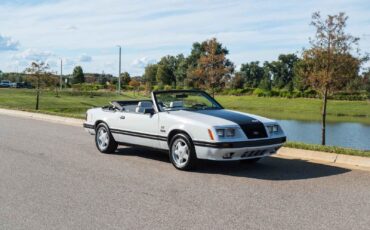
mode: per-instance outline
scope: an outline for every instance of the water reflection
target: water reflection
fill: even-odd
[[[370,125],[359,123],[341,122],[336,123],[327,123],[326,128],[326,137],[327,145],[346,147],[366,150],[370,150]],[[290,141],[295,141],[314,144],[321,144],[321,122],[311,121],[283,120],[279,120],[279,124],[281,125]]]

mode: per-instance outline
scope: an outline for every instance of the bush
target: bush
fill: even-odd
[[[169,85],[165,85],[164,88],[164,90],[172,90],[172,86]]]
[[[259,88],[257,88],[253,91],[253,95],[255,95],[259,97],[264,97],[271,96],[271,91],[264,90]]]

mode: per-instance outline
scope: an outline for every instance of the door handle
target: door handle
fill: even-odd
[[[121,115],[123,116],[120,116],[120,119],[125,119],[125,116]]]

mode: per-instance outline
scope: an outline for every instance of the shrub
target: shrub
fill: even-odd
[[[172,86],[169,85],[165,85],[164,88],[164,90],[172,90]]]
[[[259,97],[262,97],[271,96],[271,92],[269,91],[258,88],[257,88],[253,91],[253,95],[255,95]]]

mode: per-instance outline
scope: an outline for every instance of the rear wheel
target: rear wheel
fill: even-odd
[[[118,145],[116,141],[114,139],[108,127],[105,123],[101,123],[97,126],[96,131],[95,139],[96,145],[99,151],[103,153],[112,153],[116,150]]]
[[[169,156],[172,163],[177,169],[184,170],[189,170],[195,168],[197,159],[194,146],[188,136],[180,133],[181,134],[176,134],[172,139],[170,143],[170,147]]]

